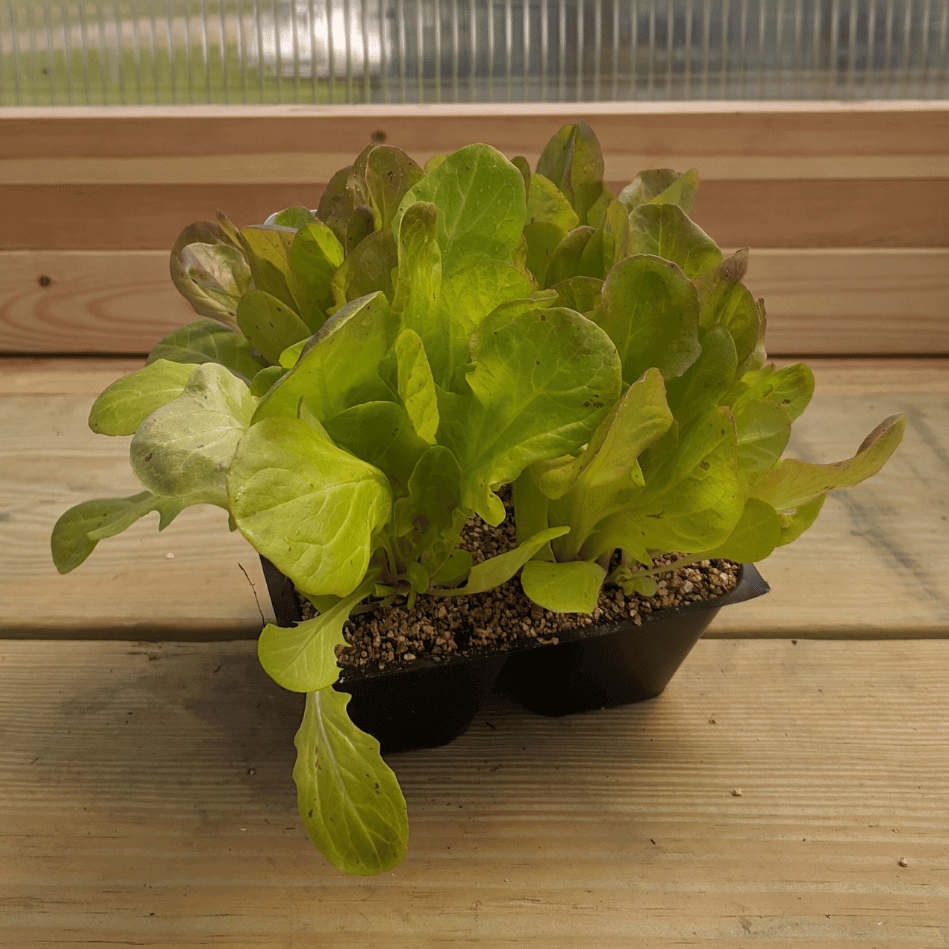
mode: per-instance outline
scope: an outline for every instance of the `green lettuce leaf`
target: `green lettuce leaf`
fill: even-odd
[[[781,533],[779,545],[786,545],[794,541],[800,536],[813,524],[821,510],[826,499],[826,495],[810,503],[802,506],[793,511],[781,515]]]
[[[505,513],[491,486],[512,482],[529,463],[575,452],[589,437],[619,395],[620,368],[615,349],[603,330],[573,311],[553,308],[529,310],[512,317],[496,311],[481,324],[474,345],[474,370],[464,377],[464,392],[454,397],[440,395],[439,442],[452,450],[466,475],[465,507],[476,511],[487,523],[499,524]]]
[[[585,253],[596,232],[594,228],[585,225],[572,229],[549,254],[546,268],[544,272],[542,286],[547,287],[555,286],[575,277],[584,277],[594,279],[602,279],[604,275],[602,258],[601,254]]]
[[[677,266],[654,256],[633,256],[622,261],[613,268],[603,285],[600,305],[591,317],[613,340],[622,361],[624,382],[631,385],[651,367],[656,367],[667,378],[681,375],[699,356],[698,329],[699,307],[694,287]]]
[[[555,539],[567,533],[568,528],[563,526],[545,529],[530,537],[511,550],[487,559],[471,567],[467,581],[463,587],[430,591],[433,595],[447,596],[466,595],[482,593],[495,588],[513,577],[519,569],[525,566],[538,551]]]
[[[369,235],[350,251],[344,262],[335,273],[331,282],[331,290],[338,308],[361,297],[381,292],[390,302],[394,296],[392,274],[398,263],[396,240],[390,231],[378,231]]]
[[[444,446],[432,445],[416,461],[403,496],[396,501],[393,519],[393,530],[396,537],[405,539],[400,545],[406,548],[417,562],[424,562],[429,574],[436,574],[451,556],[459,539],[466,517],[461,505],[462,472],[454,455]],[[461,575],[455,572],[453,579],[458,582],[467,574],[464,570]]]
[[[332,685],[339,677],[341,671],[337,660],[337,648],[348,648],[342,629],[354,607],[371,592],[377,576],[377,571],[371,573],[357,589],[315,617],[288,628],[267,624],[258,639],[258,656],[263,668],[276,683],[287,690],[297,692],[314,692]]]
[[[638,174],[631,183],[623,188],[617,199],[630,211],[644,204],[676,204],[687,214],[691,213],[692,207],[698,191],[698,173],[694,168],[683,175],[669,169],[644,170]]]
[[[393,397],[380,376],[380,365],[395,341],[398,322],[382,292],[356,300],[339,309],[307,343],[292,369],[262,400],[253,421],[269,416],[297,417],[301,400],[321,423],[358,404]]]
[[[717,325],[699,333],[700,353],[694,363],[677,379],[668,380],[668,400],[678,424],[682,427],[726,399],[735,381],[738,371],[738,356],[731,336],[725,328]]]
[[[247,292],[242,298],[237,309],[238,326],[253,347],[272,363],[278,363],[281,355],[287,348],[311,335],[310,329],[298,315],[296,311],[272,295],[262,290],[255,289]]]
[[[312,211],[301,206],[291,206],[271,215],[264,223],[299,230],[305,227],[316,219]]]
[[[354,188],[350,185],[353,166],[347,166],[334,173],[323,192],[317,213],[317,217],[329,226],[340,243],[345,248],[348,225],[357,205],[366,200],[368,196],[363,189],[359,189],[359,193],[354,195]],[[358,188],[358,179],[354,177],[352,181],[357,182],[356,188]]]
[[[497,309],[511,303],[530,299],[533,288],[528,277],[511,265],[498,260],[486,260],[464,268],[442,281],[438,304],[433,314],[435,322],[425,327],[423,338],[436,383],[446,388],[455,373],[471,359],[471,338],[485,318]],[[531,306],[543,305],[535,300]]]
[[[374,214],[374,226],[377,231],[389,229],[396,216],[400,205],[407,191],[421,180],[423,172],[419,165],[400,149],[389,146],[376,146],[363,151],[354,164],[352,175],[358,180],[361,176],[362,182],[361,189],[362,201],[372,207]]]
[[[407,491],[407,484],[417,462],[431,445],[419,436],[409,415],[401,405],[388,401],[374,401],[355,405],[325,422],[325,430],[335,443],[384,473],[397,493]]]
[[[798,363],[776,370],[773,366],[769,365],[743,375],[734,388],[726,397],[724,401],[731,404],[733,412],[739,413],[751,402],[763,399],[773,402],[783,407],[792,422],[800,416],[809,403],[814,391],[814,378],[812,372],[806,365]]]
[[[440,319],[437,306],[442,284],[442,254],[437,237],[438,211],[434,204],[419,202],[403,209],[398,237],[399,261],[398,276],[393,299],[392,309],[399,319],[401,327],[416,332],[422,341],[429,340],[432,350],[429,360],[434,359],[436,371],[440,371],[445,343],[441,337],[444,328]]]
[[[373,875],[388,871],[402,860],[407,848],[408,828],[405,802],[394,774],[382,759],[378,741],[354,727],[346,712],[349,696],[330,688],[307,694],[303,719],[295,739],[297,758],[293,773],[298,795],[298,808],[312,842],[337,869],[350,874]]]
[[[552,182],[541,174],[530,175],[527,199],[527,220],[529,224],[549,224],[560,232],[561,238],[580,224],[579,217],[562,191]]]
[[[717,408],[707,413],[682,432],[677,442],[667,441],[662,451],[642,464],[644,487],[635,491],[623,507],[603,519],[578,552],[581,559],[593,560],[618,548],[630,552],[641,564],[650,562],[650,551],[692,553],[713,548],[726,540],[740,519],[747,494],[737,471],[735,424],[726,408]]]
[[[653,255],[677,264],[688,278],[694,278],[719,265],[722,260],[722,253],[712,239],[694,223],[680,207],[674,204],[644,204],[630,213],[631,235],[631,253]]]
[[[52,558],[59,573],[65,574],[79,566],[92,552],[100,540],[117,535],[150,512],[157,511],[160,517],[159,530],[163,530],[181,510],[193,503],[187,499],[158,497],[147,490],[127,498],[98,499],[82,502],[66,511],[55,523],[51,538]]]
[[[601,306],[603,280],[588,277],[576,276],[553,285],[550,289],[557,293],[556,305],[574,310],[589,318]]]
[[[163,360],[157,360],[111,384],[99,396],[94,403],[90,412],[89,425],[93,432],[114,436],[134,434],[143,421],[154,411],[180,395],[195,368],[194,364],[185,364]]]
[[[218,224],[203,222],[189,226],[180,235],[171,253],[170,262],[171,277],[176,287],[199,315],[216,319],[236,328],[237,303],[251,285],[251,272],[232,225],[224,219]]]
[[[753,495],[769,503],[780,513],[786,513],[814,503],[827,494],[830,490],[852,487],[877,473],[899,445],[905,429],[905,416],[891,416],[870,433],[852,458],[831,464],[815,464],[794,459],[784,459],[754,486]]]
[[[783,406],[767,400],[757,400],[746,404],[734,415],[737,434],[737,459],[741,476],[749,486],[754,485],[778,463],[790,437],[791,429],[790,419]]]
[[[398,236],[402,218],[410,206],[418,202],[429,202],[437,208],[437,239],[444,275],[449,276],[466,266],[485,259],[509,260],[520,241],[527,214],[523,180],[517,168],[496,150],[486,145],[471,145],[452,153],[407,192],[393,220],[393,232]]]
[[[623,510],[640,496],[643,483],[638,461],[641,454],[672,426],[672,416],[666,404],[663,380],[658,370],[652,369],[639,381],[631,386],[596,430],[589,443],[577,457],[557,466],[544,467],[536,465],[531,469],[541,492],[550,499],[550,518],[552,523],[570,525],[571,533],[552,548],[559,560],[574,560],[589,536],[607,516]]]
[[[548,142],[538,160],[535,172],[551,181],[566,197],[574,209],[581,225],[598,226],[611,196],[603,182],[604,166],[600,145],[588,123],[581,121],[575,124],[566,125]]]
[[[763,342],[765,327],[763,307],[759,306],[750,293],[740,282],[747,268],[748,251],[743,249],[717,266],[696,278],[695,283],[700,303],[700,326],[705,327],[719,325],[726,329],[734,342],[739,366],[745,366]]]
[[[396,339],[395,348],[399,397],[419,437],[430,444],[434,444],[439,422],[437,395],[434,380],[421,338],[412,329],[405,329]]]
[[[606,575],[605,570],[595,562],[585,561],[549,562],[541,560],[532,560],[524,566],[521,575],[521,583],[524,593],[534,602],[546,609],[560,613],[592,613],[597,605],[601,588]]]
[[[161,359],[186,364],[198,364],[208,362],[219,363],[249,384],[264,366],[255,356],[249,343],[243,335],[213,319],[202,319],[173,331],[154,346],[146,361],[146,365]],[[236,328],[236,307],[235,303],[233,324]]]
[[[329,227],[320,221],[313,221],[300,228],[290,247],[288,258],[294,297],[299,306],[300,317],[308,327],[310,335],[319,329],[335,302],[331,284],[333,277],[344,261],[343,247]]]
[[[191,499],[189,503],[210,503],[227,508],[225,479],[238,442],[249,424],[256,402],[246,384],[217,363],[204,363],[195,368],[180,395],[149,415],[141,425],[132,440],[130,454],[132,469],[144,487],[159,496]]]
[[[720,558],[733,560],[740,563],[760,562],[768,557],[781,542],[782,528],[782,519],[770,504],[754,497],[748,497],[740,518],[729,537],[719,546],[702,554],[702,559]]]
[[[289,255],[291,247],[297,235],[296,229],[269,225],[253,225],[240,229],[239,236],[241,246],[252,275],[254,286],[257,290],[266,292],[291,309],[296,310],[298,305],[291,288]]]
[[[305,593],[346,597],[358,588],[366,574],[377,531],[390,519],[392,498],[388,480],[378,469],[348,454],[301,419],[268,416],[250,427],[239,443],[227,479],[231,513],[239,529],[249,542]]]

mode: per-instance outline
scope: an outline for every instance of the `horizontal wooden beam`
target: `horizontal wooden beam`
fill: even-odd
[[[275,210],[294,204],[315,205],[329,177],[373,140],[402,147],[419,161],[474,141],[487,141],[511,157],[520,153],[533,161],[560,124],[582,118],[591,122],[603,146],[607,179],[618,189],[645,167],[697,168],[704,182],[695,213],[702,226],[722,244],[768,247],[949,247],[949,222],[942,210],[949,205],[949,103],[882,103],[857,105],[804,103],[668,104],[560,106],[470,106],[3,109],[0,121],[0,249],[156,249],[169,247],[184,226],[222,210],[242,225],[259,221]]]
[[[481,140],[508,154],[536,155],[559,126],[582,119],[594,126],[608,165],[620,178],[637,169],[616,164],[634,159],[709,164],[712,177],[836,177],[832,164],[854,158],[863,177],[939,177],[949,174],[949,102],[893,102],[859,103],[714,102],[708,103],[641,103],[494,105],[355,106],[16,108],[0,109],[0,183],[51,181],[37,172],[57,168],[57,180],[80,182],[86,174],[100,181],[100,162],[113,161],[113,173],[101,181],[136,180],[229,182],[305,180],[329,158],[347,163],[370,141],[386,141],[422,159]],[[310,162],[306,176],[283,177],[297,160]],[[259,161],[268,156],[278,158],[269,165]],[[128,160],[127,173],[115,166]]]
[[[849,247],[949,247],[949,176],[939,179],[829,179],[813,180],[705,181],[701,186],[692,216],[720,245],[774,248]],[[325,185],[324,176],[295,184],[276,184],[264,181],[254,185],[224,184],[0,185],[0,250],[31,249],[95,250],[169,249],[183,228],[196,221],[213,219],[219,209],[241,226],[261,222],[274,211],[291,206],[317,207]],[[611,183],[616,193],[629,179]]]
[[[870,398],[881,396],[949,395],[949,359],[922,357],[865,358],[843,357],[808,357],[807,362],[816,375],[820,393],[862,395]],[[0,357],[0,396],[80,396],[86,405],[106,387],[117,379],[142,367],[145,361],[138,357],[61,357],[32,356]],[[771,360],[779,368],[800,360],[792,357],[777,357]]]
[[[949,250],[753,250],[747,282],[754,294],[765,299],[769,322],[767,339],[770,352],[810,354],[891,354],[944,353],[949,351]],[[168,277],[168,251],[45,251],[0,252],[0,353],[145,353],[166,333],[196,318]]]
[[[358,152],[326,151],[315,153],[264,151],[218,157],[184,155],[117,158],[111,156],[30,158],[0,160],[0,185],[94,185],[190,183],[208,185],[228,184],[256,185],[265,177],[268,183],[296,185],[307,181],[327,182],[336,171],[352,163]],[[948,169],[943,155],[885,156],[738,156],[704,155],[694,150],[606,155],[607,173],[612,180],[625,184],[646,168],[669,167],[681,170],[700,168],[703,180],[838,180],[843,170],[850,179],[929,179],[943,177]],[[412,157],[422,165],[439,152],[412,151]],[[540,152],[536,148],[521,153],[534,168]]]

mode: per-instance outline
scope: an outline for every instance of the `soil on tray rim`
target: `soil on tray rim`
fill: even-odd
[[[554,613],[531,602],[522,591],[518,576],[485,593],[456,597],[418,596],[411,611],[398,601],[383,611],[367,611],[348,619],[342,632],[350,647],[338,649],[338,661],[343,670],[343,680],[421,659],[437,660],[502,651],[518,643],[556,644],[564,632],[598,624],[625,621],[640,625],[643,617],[654,612],[723,595],[737,586],[739,565],[729,560],[706,560],[656,576],[658,591],[654,596],[627,595],[619,587],[603,587],[596,609],[591,613]],[[468,521],[460,545],[471,552],[475,564],[515,547],[513,517],[509,517],[498,527],[491,527],[475,517]],[[302,595],[298,594],[304,620],[317,614],[314,606]],[[676,554],[656,559],[655,565],[675,562]]]

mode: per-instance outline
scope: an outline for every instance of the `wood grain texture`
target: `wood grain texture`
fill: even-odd
[[[788,177],[790,170],[812,169],[798,177],[835,177],[832,168],[845,155],[861,162],[864,175],[906,178],[949,175],[949,102],[876,102],[872,103],[762,102],[547,104],[514,105],[332,106],[97,108],[0,108],[0,183],[35,183],[54,180],[83,181],[83,174],[100,180],[93,162],[112,162],[112,175],[102,174],[101,182],[123,180],[122,163],[140,171],[137,180],[159,173],[161,181],[202,182],[297,181],[285,176],[294,158],[311,155],[309,169],[323,156],[338,156],[346,164],[371,141],[382,141],[426,158],[482,140],[507,153],[534,157],[561,125],[583,119],[594,126],[609,168],[629,158],[686,166],[698,159],[722,165],[715,177]],[[52,177],[45,162],[57,162],[62,173]],[[266,167],[265,156],[285,156]]]
[[[128,358],[92,357],[86,358],[64,357],[21,357],[0,357],[0,395],[59,396],[96,396],[105,388],[117,379],[144,366],[144,358]]]
[[[395,871],[369,880],[337,875],[312,848],[299,825],[290,775],[300,698],[281,692],[260,672],[252,644],[0,643],[0,825],[0,943],[42,949],[103,944],[192,949],[213,946],[301,949],[309,946],[600,949],[679,946],[695,949],[804,945],[834,949],[933,949],[949,940],[949,800],[945,792],[945,742],[949,732],[949,642],[877,643],[703,641],[692,653],[663,696],[648,703],[560,719],[543,719],[493,698],[464,737],[444,748],[392,756],[406,797],[411,821],[410,855]]]
[[[747,284],[756,297],[764,297],[768,314],[768,348],[773,354],[912,354],[949,352],[949,250],[849,249],[780,250],[755,248],[751,252]],[[61,251],[0,251],[0,353],[145,353],[168,332],[197,318],[169,280],[167,251]]]
[[[949,362],[944,358],[907,357],[880,359],[825,357],[809,357],[807,363],[815,376],[817,388],[822,392],[844,392],[854,394],[911,393],[949,395]],[[93,398],[115,380],[145,365],[143,358],[57,357],[24,356],[0,358],[0,395],[81,395]],[[774,358],[775,364],[780,367],[796,361],[789,357]]]
[[[51,388],[49,371],[40,360],[0,361],[0,475],[0,573],[6,585],[0,620],[0,636],[119,636],[140,638],[257,636],[262,622],[252,582],[268,615],[256,555],[239,535],[227,533],[224,513],[215,508],[189,508],[160,535],[151,517],[101,544],[82,566],[65,577],[58,576],[49,557],[48,538],[57,517],[72,505],[88,498],[129,495],[139,489],[128,468],[127,439],[92,435],[85,426],[89,408],[99,388],[137,362],[65,361],[65,394],[39,394]],[[789,452],[812,461],[831,462],[850,456],[880,420],[895,413],[907,413],[907,433],[897,454],[877,477],[851,491],[832,495],[816,524],[795,544],[779,550],[760,567],[773,588],[769,596],[722,611],[709,633],[716,636],[854,637],[945,636],[949,630],[949,587],[945,551],[949,545],[949,459],[944,440],[949,427],[949,360],[817,361],[817,396],[797,425]],[[10,382],[32,376],[38,383]]]
[[[0,254],[0,353],[147,353],[166,333],[199,318],[176,289],[169,275],[169,252],[103,251],[92,252],[16,251]]]
[[[891,179],[851,179],[842,165],[837,179],[704,180],[694,210],[695,219],[722,246],[797,247],[949,247],[949,227],[944,210],[949,203],[949,178]],[[325,175],[292,183],[211,184],[45,184],[0,186],[0,250],[43,249],[71,250],[170,249],[184,227],[201,220],[212,220],[219,209],[240,226],[262,221],[273,211],[292,206],[316,207],[323,192]],[[610,181],[615,193],[631,178]]]
[[[404,148],[420,162],[474,141],[488,141],[510,157],[520,153],[533,162],[550,136],[564,123],[584,118],[593,124],[603,146],[607,179],[618,189],[644,167],[698,168],[704,182],[698,207],[702,225],[723,243],[769,247],[949,247],[949,226],[942,211],[949,202],[949,105],[942,103],[817,104],[813,103],[631,104],[590,106],[480,106],[92,109],[0,109],[0,249],[142,249],[170,247],[183,226],[223,210],[240,224],[261,220],[274,210],[301,202],[313,207],[333,172],[349,163],[372,140]]]
[[[770,353],[824,356],[834,354],[896,354],[949,353],[949,250],[817,249],[792,250],[751,250],[746,284],[755,296],[764,299],[767,313],[767,345]]]

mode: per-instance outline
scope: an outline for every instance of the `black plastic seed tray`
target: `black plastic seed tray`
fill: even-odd
[[[751,599],[768,592],[769,587],[751,563],[740,567],[738,586],[724,595],[642,616],[641,626],[629,621],[585,627],[560,634],[558,644],[542,645],[530,639],[498,653],[453,656],[443,660],[424,656],[405,664],[344,676],[334,687],[352,695],[348,710],[353,723],[379,740],[384,753],[440,746],[465,733],[486,698],[496,688],[539,715],[557,716],[640,701],[659,695],[722,607]],[[292,626],[303,618],[293,585],[266,558],[261,559],[278,625]]]

